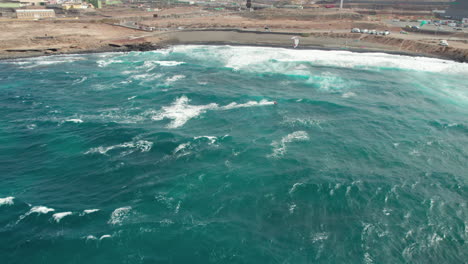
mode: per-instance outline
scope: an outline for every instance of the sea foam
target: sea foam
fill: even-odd
[[[175,66],[180,65],[185,63],[186,62],[174,61],[153,61],[156,63],[161,66]]]
[[[282,156],[286,153],[287,147],[287,143],[302,141],[306,141],[310,139],[306,131],[297,131],[283,137],[280,141],[273,141],[271,145],[272,147],[273,145],[273,153],[268,156],[271,157],[278,157]]]
[[[131,149],[123,154],[125,155],[135,152],[133,151],[147,152],[151,150],[153,144],[154,143],[149,141],[143,140],[137,140],[139,141],[131,142],[127,142],[120,144],[110,146],[106,147],[101,146],[94,148],[89,149],[89,150],[84,153],[85,154],[99,153],[104,155],[108,152],[115,149],[126,148]]]
[[[59,213],[56,213],[52,215],[52,216],[57,223],[59,223],[63,218],[67,216],[72,215],[72,212],[63,212]]]
[[[361,53],[345,51],[303,50],[298,50],[279,48],[262,47],[260,53],[258,47],[209,46],[186,45],[184,46],[177,46],[173,48],[175,52],[183,52],[197,59],[203,59],[210,62],[214,58],[229,68],[237,70],[245,70],[257,72],[271,72],[288,74],[306,72],[303,68],[298,68],[299,64],[292,67],[291,63],[309,63],[320,66],[328,66],[348,68],[392,68],[421,71],[434,72],[443,72],[449,74],[453,74],[468,73],[468,64],[433,58],[386,54],[387,53]]]
[[[189,105],[190,100],[185,96],[181,96],[174,101],[171,105],[167,106],[163,106],[160,111],[156,112],[156,114],[152,116],[152,120],[159,121],[165,119],[169,119],[174,120],[168,124],[166,128],[177,128],[182,126],[186,123],[191,119],[197,117],[202,114],[210,110],[229,110],[239,108],[273,105],[276,103],[266,100],[262,100],[258,102],[254,101],[250,101],[246,103],[240,104],[234,102],[229,104],[225,106],[220,106],[216,103],[212,103],[205,105]]]
[[[56,209],[45,207],[47,206],[34,206],[26,213],[20,216],[17,222],[16,223],[20,222],[22,220],[28,216],[32,214],[47,214],[50,212],[54,212],[55,210]]]
[[[13,205],[14,203],[14,197],[9,196],[11,197],[1,198],[0,199],[0,206],[5,205]]]
[[[109,224],[116,225],[121,224],[124,219],[127,218],[128,215],[132,208],[133,207],[128,206],[127,207],[123,207],[115,209],[112,213],[110,218],[108,222]]]

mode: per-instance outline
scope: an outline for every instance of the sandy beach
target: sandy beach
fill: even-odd
[[[140,51],[156,49],[170,45],[183,44],[250,45],[286,47],[292,47],[291,37],[297,36],[301,39],[298,48],[345,50],[364,52],[380,52],[435,57],[464,62],[468,62],[468,34],[464,33],[447,36],[413,33],[407,35],[399,34],[400,28],[379,21],[375,22],[366,20],[368,18],[351,13],[339,19],[332,15],[323,14],[317,18],[305,12],[302,17],[294,19],[285,15],[273,18],[261,13],[254,17],[250,14],[227,14],[201,15],[190,9],[173,9],[162,14],[179,14],[177,19],[172,15],[157,19],[148,18],[146,13],[142,25],[154,27],[158,29],[150,32],[114,24],[104,19],[100,20],[80,19],[72,20],[8,21],[0,20],[2,31],[0,38],[0,59],[4,59],[59,54],[138,50]],[[387,36],[351,33],[349,28],[356,26],[389,30],[393,33]],[[450,38],[450,47],[438,46],[439,40]],[[123,19],[120,12],[104,14]],[[263,28],[268,24],[268,32]],[[131,13],[133,17],[139,13]]]

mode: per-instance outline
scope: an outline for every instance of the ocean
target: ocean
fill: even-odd
[[[467,242],[468,236],[468,65],[440,59],[371,53],[232,46],[182,45],[149,52],[109,53],[49,56],[0,62],[0,259],[2,264],[25,263],[421,263],[465,263],[468,258]]]

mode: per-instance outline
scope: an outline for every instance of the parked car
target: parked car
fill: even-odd
[[[408,32],[404,31],[400,31],[400,34],[408,34]]]
[[[412,30],[413,29],[419,30],[421,28],[418,26],[411,26]]]
[[[384,33],[384,35],[389,35],[390,33],[390,31],[389,30],[385,30]]]
[[[365,29],[361,30],[361,34],[362,33],[366,34],[370,32],[369,31],[368,29]]]
[[[358,28],[353,28],[352,30],[351,28],[351,33],[361,33],[360,29]]]
[[[442,46],[449,46],[448,42],[445,40],[440,40],[439,45]]]

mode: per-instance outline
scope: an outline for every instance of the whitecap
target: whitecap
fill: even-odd
[[[234,102],[222,107],[221,108],[221,109],[226,110],[240,108],[256,106],[274,105],[275,103],[275,102],[262,99],[264,100],[262,100],[258,102],[254,101],[250,101],[246,103],[240,104]]]
[[[83,214],[90,214],[96,212],[97,212],[101,209],[87,209],[83,211]]]
[[[300,73],[306,71],[295,65],[291,68],[291,63],[299,63],[303,64],[305,62],[320,66],[329,66],[347,68],[372,68],[379,69],[383,67],[410,70],[432,72],[440,72],[454,74],[464,74],[468,73],[468,64],[440,59],[424,57],[418,57],[402,55],[395,55],[383,53],[363,53],[344,51],[304,50],[296,50],[280,48],[259,47],[207,46],[186,45],[174,47],[174,52],[182,52],[192,57],[206,61],[211,61],[216,60],[228,67],[237,70],[244,70],[258,72],[270,72],[290,74],[296,72]],[[200,52],[200,50],[209,49],[209,52]]]
[[[320,242],[320,241],[328,239],[329,234],[325,232],[320,232],[322,233],[316,233],[311,236],[311,239],[313,243]]]
[[[296,207],[296,204],[291,204],[289,208],[289,213],[292,214],[293,214]]]
[[[166,81],[168,83],[172,83],[179,80],[183,79],[187,76],[183,75],[174,75],[174,76],[167,78]]]
[[[161,66],[175,66],[183,64],[185,64],[185,62],[175,61],[153,61],[156,63]]]
[[[59,223],[63,218],[67,216],[72,215],[72,212],[62,212],[60,213],[56,213],[52,215],[54,216],[52,216],[57,223]]]
[[[14,203],[14,201],[15,197],[9,196],[11,197],[1,198],[0,199],[0,206],[5,205],[13,205]]]
[[[102,240],[106,238],[111,238],[112,236],[108,234],[104,235],[103,235],[98,239],[101,240]]]
[[[35,206],[30,209],[30,210],[27,214],[35,213],[42,214],[47,214],[47,213],[55,211],[55,209],[46,207],[44,206]]]
[[[309,139],[307,132],[303,131],[297,131],[283,137],[280,141],[273,141],[271,145],[272,147],[273,145],[273,153],[268,156],[271,157],[278,157],[282,156],[286,153],[287,147],[287,143],[304,141],[308,141]]]
[[[26,129],[33,130],[38,126],[35,124],[29,124],[26,126],[28,128]]]
[[[257,106],[274,105],[274,102],[265,100],[261,100],[260,102],[252,101],[242,104],[235,103],[231,103],[225,106],[220,107],[217,103],[212,103],[205,105],[189,105],[190,100],[185,96],[181,96],[174,101],[171,105],[167,106],[163,106],[160,111],[156,112],[156,114],[152,116],[152,120],[159,121],[165,119],[169,119],[174,120],[168,124],[166,128],[178,128],[182,126],[186,123],[191,119],[197,117],[202,114],[209,110],[229,110],[237,108],[252,107]]]
[[[59,56],[40,57],[27,59],[23,61],[15,63],[16,64],[21,65],[25,65],[19,68],[27,69],[36,67],[41,66],[47,66],[51,65],[67,63],[72,62],[83,60],[85,60],[85,58],[74,55],[57,55]]]
[[[84,153],[85,154],[99,153],[105,155],[110,151],[114,149],[125,148],[127,148],[132,149],[124,154],[126,155],[132,153],[135,151],[139,150],[141,152],[147,152],[151,150],[153,144],[154,143],[149,141],[143,140],[139,140],[135,142],[127,142],[120,144],[115,145],[106,147],[101,146],[94,148],[92,148]]]
[[[354,97],[357,95],[353,92],[347,92],[341,95],[343,96],[341,97],[346,98]]]
[[[198,136],[193,138],[196,139],[194,140],[201,139],[205,138],[209,140],[209,144],[211,145],[215,143],[217,141],[217,137],[215,136]]]
[[[189,146],[190,146],[190,145],[189,141],[188,143],[185,143],[181,144],[174,149],[173,154],[175,154],[185,149]]]
[[[294,183],[292,187],[289,191],[288,193],[291,194],[297,189],[297,187],[302,185],[305,183],[299,182],[298,183]]]
[[[84,76],[80,79],[76,79],[78,80],[73,81],[73,84],[79,84],[87,80],[87,78],[88,77]]]
[[[34,206],[26,213],[20,216],[17,222],[16,223],[20,222],[22,220],[28,216],[34,213],[37,214],[47,214],[50,212],[56,211],[54,210],[56,209],[46,207],[44,206]]]
[[[106,67],[111,64],[118,63],[123,63],[123,61],[121,60],[116,60],[111,59],[107,60],[99,60],[96,62],[98,65],[98,67]]]
[[[121,224],[123,220],[127,218],[130,211],[131,211],[132,207],[128,206],[124,207],[118,208],[113,211],[109,220],[108,223],[114,225]]]
[[[68,119],[64,121],[66,122],[79,123],[83,123],[83,120],[81,119]]]
[[[86,240],[96,240],[97,238],[96,237],[92,235],[88,235],[86,238]]]
[[[168,106],[163,106],[160,112],[153,116],[152,119],[157,121],[165,119],[165,118],[174,120],[166,127],[171,128],[177,128],[182,126],[191,119],[196,117],[210,109],[215,109],[219,107],[216,103],[212,103],[207,105],[189,105],[190,100],[185,96],[181,97],[176,99],[172,105]]]

